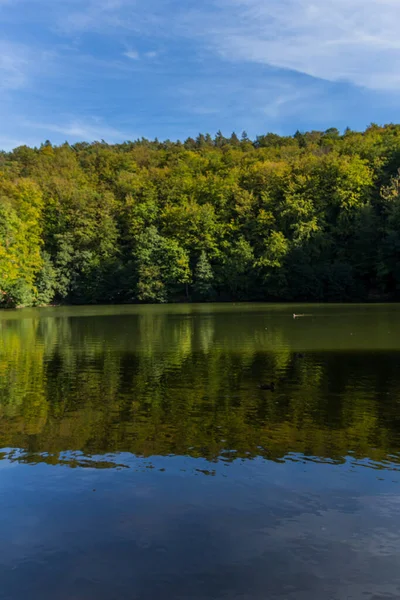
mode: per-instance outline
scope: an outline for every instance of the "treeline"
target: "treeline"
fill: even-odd
[[[268,133],[251,142],[245,133],[226,138],[219,132],[214,138],[205,134],[182,142],[140,140],[112,146],[102,142],[54,146],[47,142],[37,149],[24,146],[0,155],[0,306],[58,303],[109,303],[229,300],[335,301],[400,298],[400,125],[371,126],[363,133],[346,130],[342,136],[336,129],[296,134],[287,138]]]

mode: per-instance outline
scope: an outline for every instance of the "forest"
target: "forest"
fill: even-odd
[[[197,301],[363,301],[400,300],[400,125],[372,125],[363,132],[336,130],[301,132],[285,137],[270,133],[250,140],[245,132],[240,136],[203,135],[183,141],[140,140],[112,145],[103,142],[54,145],[47,141],[38,148],[21,147],[0,154],[0,308],[51,304],[150,303]]]

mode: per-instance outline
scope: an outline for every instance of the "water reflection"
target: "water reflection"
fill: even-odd
[[[209,306],[64,308],[0,313],[0,555],[0,600],[152,600],[156,598],[236,600],[397,600],[400,596],[399,526],[400,440],[400,319],[398,307],[332,306],[301,307]],[[292,312],[312,314],[310,318],[293,320]],[[274,382],[274,391],[259,389],[260,384]]]
[[[166,308],[140,307],[136,309],[64,309],[3,314],[1,318],[0,359],[0,447],[20,450],[4,450],[3,456],[19,461],[82,464],[92,455],[127,453],[145,457],[179,455],[216,461],[262,457],[273,460],[290,460],[294,456],[342,462],[350,455],[357,459],[370,459],[375,464],[396,463],[400,447],[400,382],[398,340],[400,319],[394,309],[361,308],[313,307],[311,318],[293,321],[291,307],[271,310],[241,307],[212,308],[196,307]],[[274,392],[259,389],[260,382],[275,382]],[[115,462],[97,459],[102,466],[115,466]],[[82,453],[79,459],[67,455],[68,450]]]

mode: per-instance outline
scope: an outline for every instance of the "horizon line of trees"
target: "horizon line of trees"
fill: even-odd
[[[400,125],[370,126],[364,132],[329,130],[324,132],[314,131],[285,136],[269,133],[250,140],[246,133],[224,137],[220,131],[213,139],[208,133],[182,142],[140,140],[110,145],[104,142],[53,145],[47,141],[38,148],[19,147],[10,152],[0,152],[0,307],[57,303],[109,303],[231,300],[306,301],[353,301],[377,298],[400,299]]]

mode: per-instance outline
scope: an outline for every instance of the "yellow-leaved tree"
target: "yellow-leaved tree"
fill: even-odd
[[[43,205],[41,191],[35,183],[27,179],[22,179],[15,181],[9,181],[0,175],[0,305],[13,306],[24,304],[31,304],[34,300],[36,292],[35,285],[35,279],[42,267],[42,257],[41,253],[42,237],[41,217]]]

